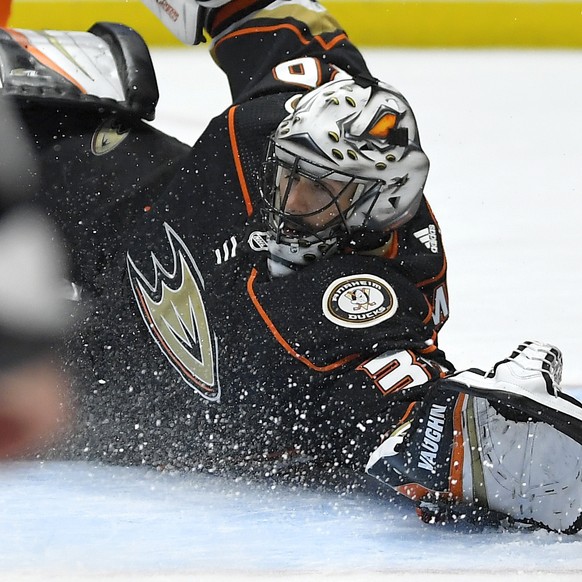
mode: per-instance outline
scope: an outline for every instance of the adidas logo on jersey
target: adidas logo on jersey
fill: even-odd
[[[433,223],[426,228],[418,231],[413,235],[433,253],[439,253],[438,240],[436,227]]]
[[[231,258],[235,258],[237,251],[238,243],[235,237],[231,235],[230,239],[224,242],[221,249],[215,249],[216,264],[219,265],[227,261]]]

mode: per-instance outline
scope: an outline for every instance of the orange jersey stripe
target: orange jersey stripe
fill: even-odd
[[[393,259],[397,256],[399,249],[399,237],[397,231],[393,231],[388,247],[385,253],[384,252],[384,257],[388,259]]]
[[[228,124],[231,147],[234,161],[240,186],[242,191],[247,214],[250,218],[254,211],[252,202],[248,187],[242,166],[239,153],[238,143],[236,138],[235,123],[235,113],[238,106],[232,106],[228,113]]]
[[[436,331],[432,331],[431,339],[433,343],[425,348],[419,348],[417,351],[423,355],[431,353],[439,348],[437,346],[437,341],[438,335]]]
[[[289,30],[295,34],[303,45],[307,45],[310,44],[311,40],[306,38],[297,27],[288,23],[283,23],[281,24],[261,27],[259,26],[236,30],[221,38],[215,43],[214,50],[223,42],[228,39],[242,36],[264,32],[273,32],[284,29]],[[313,39],[321,45],[324,50],[329,50],[343,40],[347,40],[347,35],[344,33],[340,33],[330,41],[326,41],[319,35],[314,36]]]
[[[238,12],[243,10],[253,5],[257,0],[235,0],[230,2],[224,6],[218,9],[212,23],[213,28],[218,27],[226,20],[232,17]]]
[[[360,354],[353,354],[331,364],[324,366],[318,366],[305,357],[296,352],[282,336],[261,305],[254,291],[253,285],[257,275],[257,270],[253,269],[247,283],[247,291],[256,309],[270,331],[281,346],[293,357],[300,361],[307,366],[312,369],[319,372],[328,372],[336,369],[357,358]]]
[[[402,425],[405,422],[412,412],[417,403],[416,400],[415,402],[411,402],[401,419],[399,420],[398,425]]]
[[[447,267],[447,262],[446,255],[443,249],[443,264],[441,269],[439,273],[434,277],[420,282],[416,284],[417,288],[434,282],[438,280],[443,277],[446,271]],[[432,218],[435,225],[438,229],[438,223],[430,205],[426,199],[425,200],[427,209]]]
[[[417,283],[415,284],[417,287],[421,287],[439,280],[443,278],[445,274],[447,267],[447,262],[445,257],[443,257],[443,264],[441,269],[438,274],[433,277]]]

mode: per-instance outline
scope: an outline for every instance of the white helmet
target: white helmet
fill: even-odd
[[[428,172],[429,162],[420,145],[415,118],[407,101],[393,88],[370,77],[358,77],[332,81],[306,94],[297,100],[293,111],[279,125],[271,138],[266,164],[264,197],[269,215],[270,237],[270,267],[273,275],[281,275],[301,267],[345,245],[356,251],[379,246],[391,230],[407,222],[418,210]],[[350,204],[341,210],[336,199],[340,197],[331,198],[325,208],[334,205],[337,209],[336,217],[317,232],[306,228],[297,212],[291,213],[284,208],[289,195],[279,191],[282,171],[314,181],[331,180],[351,185]],[[312,209],[311,216],[321,210]],[[293,223],[295,232],[287,227]]]

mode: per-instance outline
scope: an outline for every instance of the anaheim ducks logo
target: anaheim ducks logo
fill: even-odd
[[[151,284],[138,269],[128,253],[127,258],[128,271],[134,295],[143,318],[151,334],[166,357],[185,382],[207,400],[216,401],[220,400],[220,388],[217,363],[217,341],[211,332],[201,291],[204,287],[204,282],[193,257],[179,236],[168,224],[164,224],[165,229],[172,252],[173,264],[170,270],[165,269],[153,253],[154,280]]]
[[[91,150],[94,155],[99,156],[105,155],[109,153],[119,146],[129,135],[130,129],[124,126],[116,116],[112,116],[103,122],[95,131],[91,143]]]
[[[323,312],[330,321],[344,327],[360,328],[373,326],[392,317],[398,308],[398,302],[394,289],[384,280],[373,275],[363,274],[345,277],[335,280],[325,291],[322,302]]]

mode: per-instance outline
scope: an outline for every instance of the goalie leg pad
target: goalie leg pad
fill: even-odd
[[[561,369],[561,355],[553,346],[525,343],[507,359],[497,364],[489,374],[478,371],[463,372],[438,382],[421,401],[412,405],[411,412],[372,454],[366,471],[417,502],[424,512],[428,507],[433,518],[440,521],[449,518],[481,522],[500,521],[498,517],[508,517],[510,521],[533,524],[564,533],[574,533],[582,529],[582,466],[581,421],[565,412],[570,406],[575,412],[580,405],[575,401],[560,399],[559,380]],[[558,404],[559,411],[551,407]]]
[[[443,381],[442,388],[469,393],[498,403],[510,417],[512,409],[516,414],[548,423],[578,442],[582,444],[582,404],[573,397],[563,393],[560,388],[562,365],[562,357],[560,351],[552,345],[535,342],[524,342],[506,359],[499,362],[487,373],[477,370],[468,370],[453,374]]]
[[[471,398],[474,427],[477,442],[471,443],[471,452],[477,452],[466,464],[463,496],[466,501],[472,501],[478,505],[485,505],[491,510],[505,514],[517,521],[540,524],[549,529],[573,534],[581,528],[582,494],[582,446],[550,425],[535,421],[518,422],[507,419],[483,398]]]
[[[379,479],[397,491],[416,501],[427,498],[454,501],[454,494],[451,490],[451,469],[458,466],[453,448],[454,436],[460,429],[464,396],[451,392],[433,390],[429,391],[422,401],[412,403],[407,414],[381,444],[371,455],[366,467],[367,473]]]

